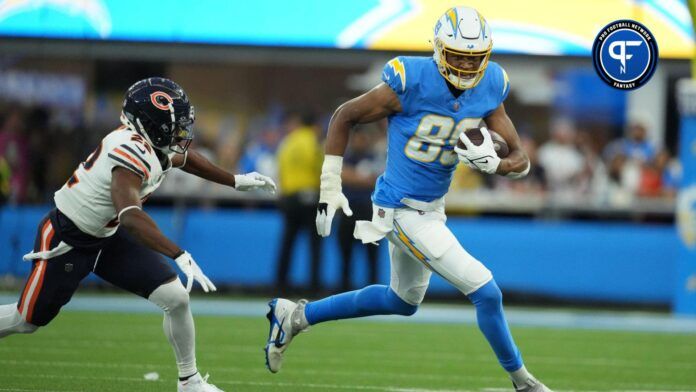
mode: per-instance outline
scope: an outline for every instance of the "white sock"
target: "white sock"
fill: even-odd
[[[512,380],[516,386],[523,386],[529,380],[535,380],[533,376],[529,373],[524,365],[519,369],[509,373]]]
[[[33,333],[38,327],[32,324],[25,322],[17,308],[18,303],[12,303],[14,304],[0,305],[0,338],[16,333]]]
[[[195,353],[195,330],[193,318],[189,306],[189,296],[178,277],[176,280],[162,285],[152,292],[148,299],[164,310],[164,319],[163,324],[164,332],[173,348],[175,355],[178,369],[179,377],[189,377],[197,372]]]

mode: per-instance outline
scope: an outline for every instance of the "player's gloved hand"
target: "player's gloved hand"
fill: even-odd
[[[320,195],[316,218],[317,231],[320,236],[325,237],[330,235],[332,221],[337,209],[342,209],[347,216],[352,216],[352,211],[349,206],[348,200],[342,192],[341,175],[343,156],[326,155],[323,162],[320,187]]]
[[[494,174],[499,166],[501,160],[495,151],[494,145],[490,134],[485,126],[480,128],[483,138],[483,142],[477,146],[468,138],[465,132],[461,133],[459,138],[466,147],[466,150],[455,146],[454,150],[457,154],[460,161],[464,162],[471,167],[488,174]]]
[[[276,189],[276,185],[273,180],[269,177],[256,172],[252,172],[245,174],[238,174],[234,176],[235,180],[235,189],[242,191],[247,191],[252,190],[261,189],[275,195]]]
[[[198,282],[206,293],[210,291],[216,291],[216,287],[207,276],[205,276],[200,268],[194,260],[189,252],[185,251],[183,253],[174,259],[180,269],[187,277],[186,289],[190,294],[194,280]]]

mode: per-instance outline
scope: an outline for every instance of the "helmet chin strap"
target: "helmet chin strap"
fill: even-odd
[[[172,103],[170,102],[168,105],[168,107],[170,111],[171,120],[172,124],[172,129],[174,129],[176,125],[176,122],[175,111]]]
[[[136,130],[134,126],[128,119],[123,111],[122,111],[120,116],[120,120],[123,125],[129,129],[134,131]]]
[[[153,143],[152,142],[144,128],[139,118],[136,117],[136,122],[138,126],[139,129],[137,129],[138,133],[145,138],[146,141],[153,147],[157,149],[160,149]]]
[[[122,111],[120,118],[121,123],[131,130],[134,131],[143,137],[153,148],[160,149],[154,145],[145,131],[144,127],[137,116],[136,121],[137,126],[132,123],[125,115]]]
[[[457,76],[450,72],[449,71],[448,76],[449,82],[453,84],[456,88],[461,89],[467,89],[472,87],[474,83],[474,78],[469,79],[465,79]]]

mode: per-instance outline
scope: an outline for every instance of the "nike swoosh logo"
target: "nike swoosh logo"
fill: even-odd
[[[136,147],[141,153],[145,154],[146,152],[146,150],[141,148],[139,145],[136,145]]]

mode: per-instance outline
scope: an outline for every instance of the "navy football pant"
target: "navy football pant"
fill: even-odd
[[[77,247],[62,255],[46,260],[34,260],[32,270],[23,290],[18,305],[18,310],[26,322],[38,326],[45,326],[57,315],[63,305],[68,303],[82,280],[92,272],[109,283],[147,299],[154,290],[162,284],[175,279],[177,275],[172,266],[160,255],[134,240],[124,229],[120,229],[99,247],[85,248]],[[60,233],[56,232],[52,222],[48,215],[40,222],[34,247],[34,251],[50,250],[60,242]]]

